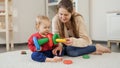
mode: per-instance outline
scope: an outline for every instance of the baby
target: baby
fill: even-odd
[[[49,19],[47,18],[49,17],[43,16],[37,16],[36,21],[36,28],[38,32],[35,33],[31,35],[29,39],[28,40],[28,46],[29,48],[32,52],[31,58],[35,61],[42,62],[57,62],[62,61],[62,57],[59,56],[61,55],[54,55],[52,51],[55,49],[53,48],[55,48],[59,45],[57,44],[58,45],[53,44],[51,47],[49,41],[44,44],[40,46],[40,49],[37,49],[34,43],[33,38],[36,37],[37,39],[50,38],[47,36],[51,36],[54,34],[50,33],[50,28],[51,24]]]

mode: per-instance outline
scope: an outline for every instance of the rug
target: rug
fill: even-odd
[[[115,53],[115,52],[103,54],[104,55],[89,55],[90,57],[89,59],[85,59],[81,56],[77,57],[70,57],[66,56],[62,57],[65,59],[63,60],[68,59],[69,59],[73,61],[73,63],[68,65],[63,63],[63,61],[61,62],[56,62],[58,63],[52,62],[36,62],[32,60],[30,56],[31,56],[31,51],[27,50],[21,50],[17,51],[14,51],[2,53],[0,53],[0,68],[118,68],[120,67],[119,63],[120,65],[120,53]],[[26,51],[27,54],[21,54],[21,51]]]

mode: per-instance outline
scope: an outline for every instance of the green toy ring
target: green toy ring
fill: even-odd
[[[56,39],[60,38],[61,37],[57,34],[54,34],[52,38],[53,40],[53,42],[55,45],[59,43],[55,41],[57,40]]]
[[[89,59],[91,57],[88,55],[83,55],[82,57],[85,59]]]

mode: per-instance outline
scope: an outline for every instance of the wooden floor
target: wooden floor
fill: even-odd
[[[14,51],[21,50],[28,49],[27,44],[15,44],[14,49],[9,51]],[[112,52],[116,52],[120,53],[120,46],[119,46],[114,43],[112,43],[111,46],[111,50]],[[5,45],[0,44],[0,53],[6,52],[6,48]],[[98,42],[94,41],[93,43],[95,44],[98,43],[102,44],[107,47],[107,42]]]

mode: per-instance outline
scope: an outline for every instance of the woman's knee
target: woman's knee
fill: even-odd
[[[67,47],[66,50],[68,56],[75,57],[80,56],[86,54],[88,54],[94,52],[96,50],[95,46],[89,46],[84,48],[76,47]]]
[[[68,56],[75,57],[79,55],[79,54],[75,49],[77,48],[73,47],[69,47],[71,46],[67,47],[66,48],[66,53]]]
[[[79,56],[79,53],[74,51],[67,51],[67,55],[71,57],[75,57]]]

